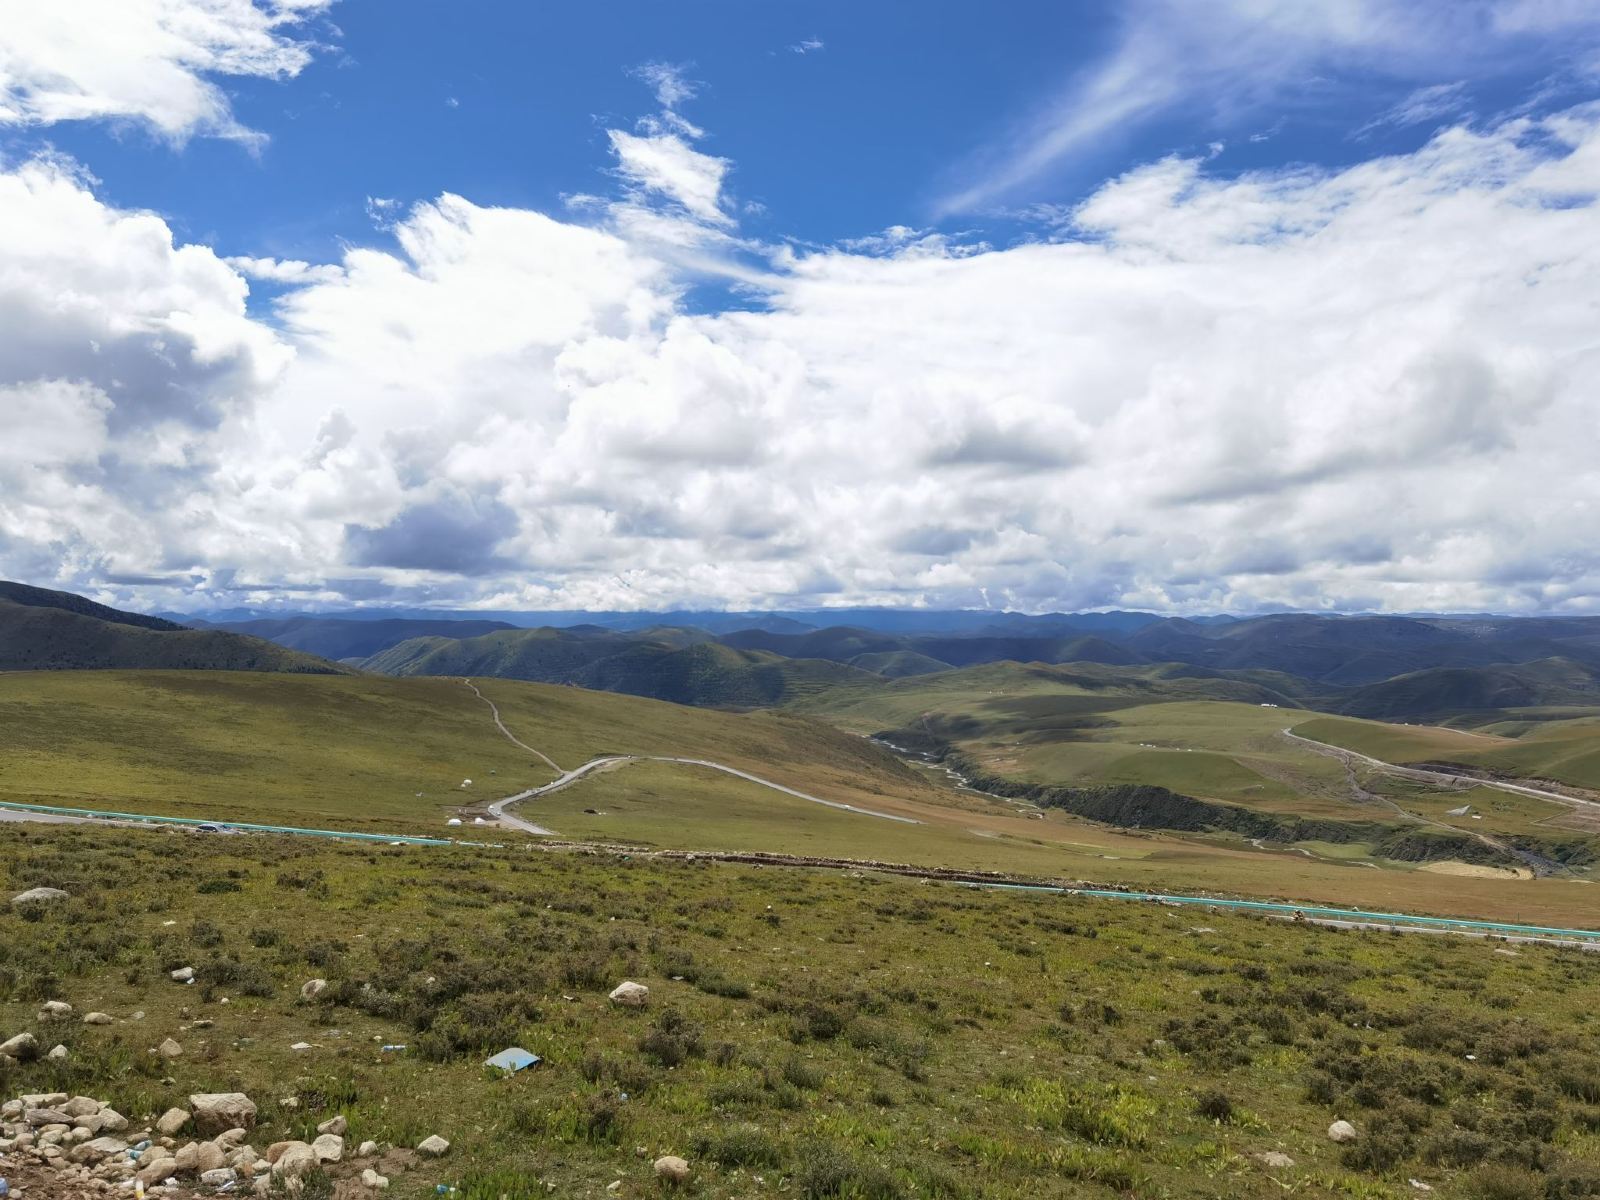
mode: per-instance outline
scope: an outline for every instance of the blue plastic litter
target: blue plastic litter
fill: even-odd
[[[0,1198],[6,1197],[10,1195],[10,1189],[9,1184],[6,1178],[0,1176]]]
[[[487,1059],[484,1065],[508,1072],[516,1072],[539,1063],[543,1060],[539,1056],[517,1047],[511,1047]]]

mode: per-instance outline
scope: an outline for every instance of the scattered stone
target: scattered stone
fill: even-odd
[[[37,1129],[41,1129],[53,1125],[59,1125],[70,1128],[73,1119],[68,1115],[55,1109],[39,1108],[30,1108],[25,1111],[23,1120],[29,1125]]]
[[[128,1147],[124,1141],[109,1137],[99,1137],[81,1144],[72,1151],[70,1157],[76,1162],[99,1162],[109,1157],[126,1155]]]
[[[183,1056],[183,1047],[172,1038],[166,1038],[157,1049],[162,1058],[173,1059]]]
[[[235,1148],[243,1144],[249,1134],[245,1129],[236,1127],[225,1130],[212,1139],[218,1146],[226,1150]]]
[[[448,1152],[450,1145],[448,1141],[437,1135],[432,1135],[419,1143],[416,1148],[418,1152],[433,1157],[439,1157]]]
[[[46,1055],[46,1060],[64,1062],[69,1058],[69,1053],[64,1044],[57,1044]]]
[[[134,1177],[147,1188],[149,1188],[175,1174],[178,1169],[177,1161],[169,1154],[161,1153],[152,1158],[147,1154],[146,1159],[141,1159],[141,1166]]]
[[[199,1157],[200,1153],[199,1144],[194,1142],[189,1142],[179,1149],[174,1156],[178,1171],[185,1174],[191,1174],[197,1172],[199,1168]]]
[[[97,1025],[108,1025],[113,1024],[113,1018],[102,1012],[92,1012],[86,1013],[82,1019],[84,1024]]]
[[[342,1161],[344,1149],[343,1137],[333,1134],[321,1134],[311,1144],[320,1162],[336,1163]]]
[[[182,1130],[190,1120],[190,1114],[187,1110],[175,1107],[164,1113],[156,1123],[156,1129],[159,1134],[166,1137],[172,1137]]]
[[[372,1140],[362,1141],[357,1152],[358,1157],[369,1157],[378,1154],[380,1150],[378,1143]]]
[[[130,1124],[129,1119],[110,1107],[103,1107],[98,1114],[99,1128],[102,1133],[118,1133],[126,1131]]]
[[[1327,1133],[1328,1138],[1335,1143],[1349,1143],[1357,1140],[1360,1136],[1356,1128],[1346,1120],[1337,1120],[1329,1126]]]
[[[193,980],[195,976],[194,968],[186,966],[174,970],[170,972],[170,978],[175,982],[187,984]]]
[[[0,1044],[0,1056],[5,1056],[25,1062],[33,1060],[38,1054],[38,1041],[31,1032],[23,1032]]]
[[[319,1165],[318,1157],[312,1146],[300,1141],[294,1141],[287,1144],[272,1166],[272,1174],[287,1180],[298,1180],[317,1169]]]
[[[1258,1152],[1254,1157],[1266,1167],[1276,1169],[1293,1167],[1296,1161],[1287,1154],[1277,1151]]]
[[[689,1180],[691,1172],[688,1162],[679,1156],[668,1155],[657,1159],[654,1163],[654,1170],[657,1177],[667,1184],[675,1186],[683,1184]]]
[[[649,990],[647,986],[631,981],[624,981],[609,993],[609,999],[617,1005],[627,1007],[643,1007],[648,1003]]]
[[[224,1166],[201,1172],[200,1181],[203,1185],[214,1188],[220,1188],[236,1181],[237,1175],[233,1168]]]
[[[224,1149],[213,1142],[198,1143],[197,1150],[197,1155],[194,1169],[201,1174],[219,1169],[226,1164],[226,1155]]]
[[[13,896],[11,903],[16,905],[42,904],[51,903],[70,898],[70,894],[62,890],[49,887],[36,887]]]
[[[253,1129],[256,1120],[257,1106],[243,1093],[217,1093],[213,1094],[192,1094],[189,1099],[195,1125],[200,1132],[213,1136],[229,1129]]]
[[[239,1148],[228,1158],[228,1164],[241,1174],[250,1174],[255,1173],[259,1164],[262,1169],[270,1169],[270,1165],[257,1153],[253,1147],[247,1145]]]
[[[36,1018],[42,1022],[55,1019],[61,1019],[71,1016],[73,1009],[69,1003],[56,1000],[44,1002]]]
[[[373,1190],[383,1190],[389,1186],[389,1179],[370,1168],[362,1170],[361,1181],[364,1186]]]
[[[344,1135],[348,1128],[348,1122],[346,1117],[341,1114],[321,1123],[317,1127],[317,1132],[321,1134]]]
[[[327,989],[328,984],[326,980],[321,978],[314,978],[305,982],[300,991],[302,999],[308,1001],[313,1000]]]

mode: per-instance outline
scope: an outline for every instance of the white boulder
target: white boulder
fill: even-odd
[[[609,993],[609,999],[617,1005],[627,1007],[643,1007],[648,1003],[649,990],[647,986],[631,981],[624,981]]]

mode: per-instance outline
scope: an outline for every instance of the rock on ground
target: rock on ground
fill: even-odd
[[[156,1123],[156,1131],[163,1136],[169,1137],[174,1136],[183,1129],[190,1119],[190,1114],[187,1110],[179,1108],[172,1108],[163,1114]]]
[[[1359,1133],[1352,1124],[1344,1120],[1337,1120],[1328,1127],[1327,1135],[1330,1140],[1337,1143],[1349,1143],[1358,1139]]]
[[[344,1150],[343,1138],[335,1134],[321,1134],[313,1141],[312,1146],[320,1162],[336,1163],[342,1161]]]
[[[416,1148],[421,1153],[434,1157],[442,1156],[450,1149],[450,1142],[437,1135],[432,1135],[419,1143]]]
[[[609,993],[610,1000],[617,1005],[628,1007],[644,1007],[648,1001],[649,991],[648,987],[633,981],[624,981]]]
[[[216,1093],[212,1094],[192,1094],[189,1098],[195,1125],[200,1132],[214,1136],[229,1129],[253,1129],[256,1120],[257,1107],[245,1093]]]
[[[36,1037],[30,1032],[23,1032],[0,1044],[0,1054],[22,1061],[30,1061],[38,1056],[38,1043]]]
[[[70,898],[70,894],[60,889],[41,886],[20,893],[12,897],[11,904],[16,905],[23,905],[39,903],[51,903]]]
[[[686,1183],[690,1179],[691,1170],[687,1161],[678,1156],[668,1155],[657,1159],[654,1164],[654,1170],[657,1177],[666,1183],[674,1185]]]

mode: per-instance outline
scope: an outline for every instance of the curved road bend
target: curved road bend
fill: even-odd
[[[1303,744],[1318,752],[1356,761],[1399,777],[1427,782],[1486,787],[1582,809],[1600,810],[1600,802],[1526,785],[1511,783],[1484,777],[1393,764],[1346,748],[1304,737],[1286,728],[1282,732],[1286,738]]]
[[[561,790],[601,767],[636,762],[664,762],[701,767],[722,772],[803,800],[838,810],[906,824],[922,824],[914,818],[882,812],[815,796],[763,778],[743,770],[709,760],[672,756],[632,755],[612,755],[595,758],[571,770],[564,771],[546,755],[524,743],[511,734],[501,719],[498,709],[469,679],[462,681],[491,708],[496,724],[504,736],[518,746],[534,754],[559,773],[558,778],[550,783],[491,802],[486,808],[490,814],[510,827],[539,836],[557,836],[555,831],[525,820],[506,811],[507,806]]]

